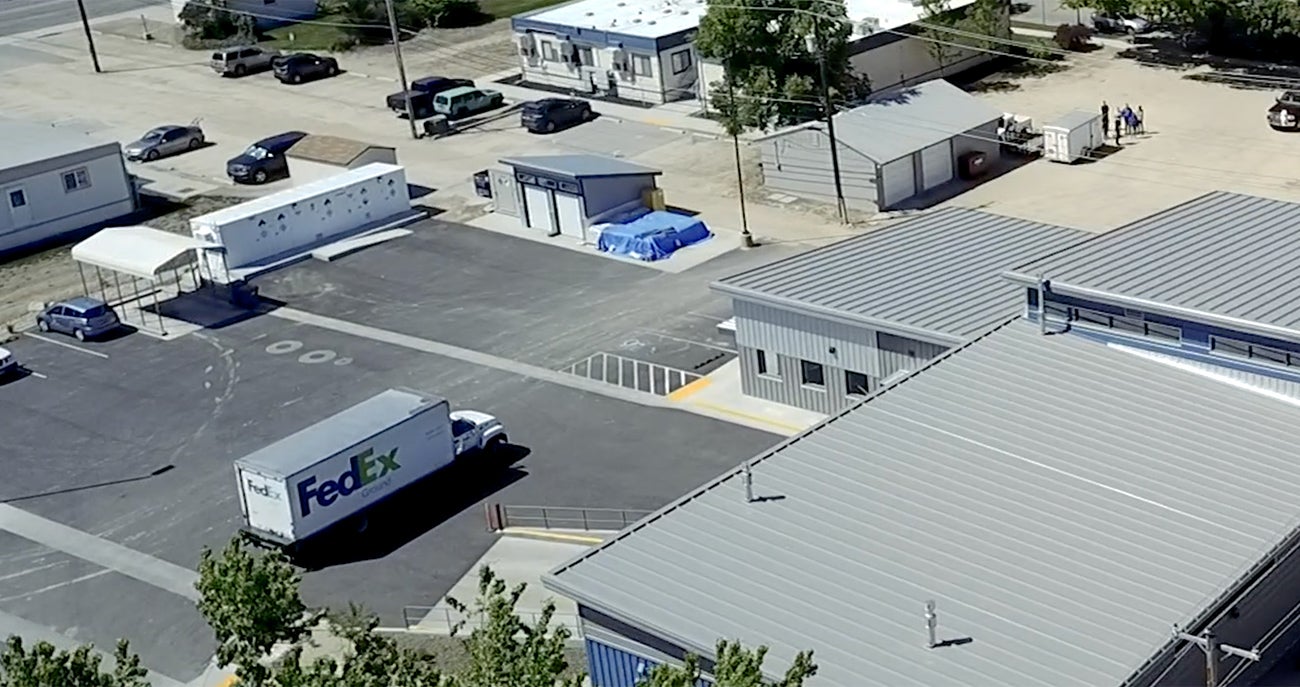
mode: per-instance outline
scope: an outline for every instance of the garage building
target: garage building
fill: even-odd
[[[719,637],[770,648],[765,673],[774,679],[801,650],[812,650],[819,670],[807,687],[1046,685],[1165,687],[1205,684],[1211,665],[1218,685],[1294,684],[1300,568],[1300,473],[1294,469],[1297,401],[1237,376],[1245,370],[1281,381],[1293,377],[1300,351],[1300,320],[1289,285],[1300,266],[1300,204],[1215,192],[1022,265],[1006,275],[1025,298],[1023,312],[808,431],[717,478],[543,577],[546,587],[577,602],[595,687],[630,687],[647,667],[695,652],[708,670]]]
[[[823,413],[832,413],[859,401],[896,375],[914,370],[951,347],[962,344],[1023,308],[1023,293],[1000,277],[1004,269],[1086,239],[1086,232],[960,208],[948,208],[719,280],[711,286],[732,298],[743,393],[752,396]]]
[[[981,153],[985,156],[985,168],[994,165],[1001,155],[996,132],[1002,112],[943,80],[932,80],[919,85],[876,95],[869,103],[835,115],[835,130],[843,190],[848,207],[865,211],[886,210],[916,204],[919,197],[957,179],[964,155]],[[835,180],[830,151],[830,140],[824,121],[815,121],[780,130],[756,139],[760,147],[763,182],[768,189],[822,202],[835,203]]]
[[[396,148],[372,144],[357,140],[327,135],[307,135],[292,146],[286,154],[291,176],[295,185],[301,185],[337,175],[350,170],[358,169],[372,163],[397,164]]]
[[[563,154],[504,158],[499,161],[512,170],[514,185],[508,185],[493,177],[493,192],[497,213],[518,216],[524,227],[553,236],[562,235],[588,242],[596,240],[589,227],[650,203],[660,170],[611,157],[589,154]]]

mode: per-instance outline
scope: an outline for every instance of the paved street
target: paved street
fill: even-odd
[[[76,0],[0,0],[0,37],[48,28],[80,21]],[[88,17],[92,19],[128,12],[166,3],[158,0],[85,0],[85,6]]]

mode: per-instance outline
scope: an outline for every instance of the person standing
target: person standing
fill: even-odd
[[[1103,100],[1100,109],[1103,127],[1103,138],[1109,138],[1109,126],[1110,122],[1109,117],[1109,111],[1110,109],[1107,103]]]
[[[1145,134],[1145,116],[1143,107],[1140,104],[1137,109],[1137,121],[1138,129],[1140,133]]]
[[[1114,127],[1115,142],[1118,147],[1121,141],[1121,136],[1123,123],[1121,115],[1117,113],[1115,118]]]

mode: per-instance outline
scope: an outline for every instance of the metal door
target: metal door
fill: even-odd
[[[34,223],[30,203],[30,199],[25,189],[20,186],[7,187],[4,192],[5,202],[12,221],[13,228],[25,227]]]
[[[1044,133],[1044,157],[1049,160],[1063,160],[1068,158],[1062,152],[1062,139],[1067,139],[1069,134],[1055,130],[1046,130]],[[1064,148],[1068,151],[1068,140],[1066,140]]]
[[[582,203],[581,197],[577,195],[560,191],[554,193],[559,230],[561,234],[585,240],[585,228],[583,224]]]
[[[930,190],[951,180],[954,175],[951,140],[947,140],[924,149],[921,154],[923,185],[925,190]]]
[[[900,202],[915,195],[915,170],[912,155],[887,164],[882,167],[883,175],[881,209],[888,209]]]
[[[507,170],[489,170],[494,204],[496,212],[510,216],[519,216],[519,207],[517,191],[513,174]]]
[[[550,190],[531,185],[523,185],[527,226],[541,230],[549,235],[555,233],[556,227],[553,196]]]

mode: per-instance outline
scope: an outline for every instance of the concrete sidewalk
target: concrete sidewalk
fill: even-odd
[[[669,394],[668,399],[696,411],[707,411],[785,436],[793,436],[826,419],[826,415],[744,395],[741,390],[739,359],[726,363],[710,374]]]

